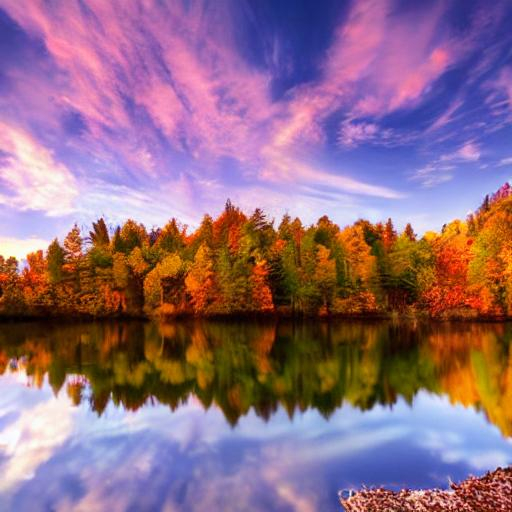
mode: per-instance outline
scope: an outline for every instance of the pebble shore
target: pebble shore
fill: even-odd
[[[481,477],[471,477],[457,484],[452,483],[449,490],[403,490],[396,492],[381,488],[373,489],[364,489],[346,498],[340,496],[340,502],[346,512],[506,512],[512,512],[512,467],[500,468]]]

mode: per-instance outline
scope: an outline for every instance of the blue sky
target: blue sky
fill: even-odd
[[[228,197],[248,212],[259,205],[277,219],[286,211],[310,224],[325,213],[342,226],[362,217],[375,221],[391,216],[400,228],[409,220],[418,232],[440,228],[443,223],[477,207],[483,196],[512,178],[512,30],[512,4],[507,1],[434,1],[412,2],[387,0],[319,1],[122,1],[82,0],[42,1],[0,0],[0,252],[20,255],[44,245],[56,235],[62,238],[74,222],[84,226],[103,214],[112,226],[131,216],[151,227],[175,216],[193,227],[205,212],[218,213]]]

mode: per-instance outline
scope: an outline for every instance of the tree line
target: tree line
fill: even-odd
[[[374,223],[361,219],[342,229],[324,215],[314,225],[306,226],[298,219],[285,215],[277,226],[259,207],[249,216],[229,201],[217,219],[205,214],[199,227],[192,232],[174,218],[163,227],[150,229],[131,219],[112,229],[101,217],[86,234],[75,224],[63,241],[53,240],[47,250],[29,253],[22,270],[15,258],[0,257],[0,314],[7,316],[165,316],[192,314],[201,316],[255,314],[312,315],[354,315],[387,314],[393,311],[437,317],[503,317],[512,316],[512,187],[507,183],[494,194],[486,197],[481,206],[464,220],[456,220],[444,225],[440,233],[428,232],[418,238],[410,224],[399,234],[391,221]]]

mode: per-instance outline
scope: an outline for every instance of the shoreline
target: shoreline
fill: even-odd
[[[480,477],[470,476],[466,479],[458,483],[451,483],[450,488],[445,490],[435,489],[390,491],[383,488],[371,489],[363,489],[345,498],[343,497],[344,491],[339,493],[341,508],[347,512],[389,512],[394,511],[407,512],[428,511],[461,512],[492,512],[512,510],[512,466],[505,468],[498,467],[495,471],[491,471]]]
[[[167,315],[125,314],[96,315],[77,313],[64,314],[60,313],[50,314],[46,312],[41,314],[20,314],[12,315],[0,313],[0,323],[23,321],[95,321],[111,320],[130,321],[135,320],[164,322],[198,320],[229,321],[277,321],[281,320],[304,321],[319,321],[323,322],[340,321],[367,321],[371,322],[388,321],[432,322],[438,324],[453,322],[458,323],[506,323],[512,321],[512,316],[480,316],[458,315],[430,316],[426,313],[416,313],[418,314],[393,312],[348,314],[344,313],[314,314],[280,312],[276,311],[263,313],[253,312],[248,312],[220,314],[196,314],[188,312]]]

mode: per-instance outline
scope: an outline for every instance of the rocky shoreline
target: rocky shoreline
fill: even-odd
[[[434,489],[430,490],[403,490],[396,492],[381,488],[373,489],[364,489],[346,498],[340,492],[340,501],[345,512],[508,512],[512,511],[512,467],[499,468],[480,477],[471,477],[459,483],[452,483],[449,490]]]

